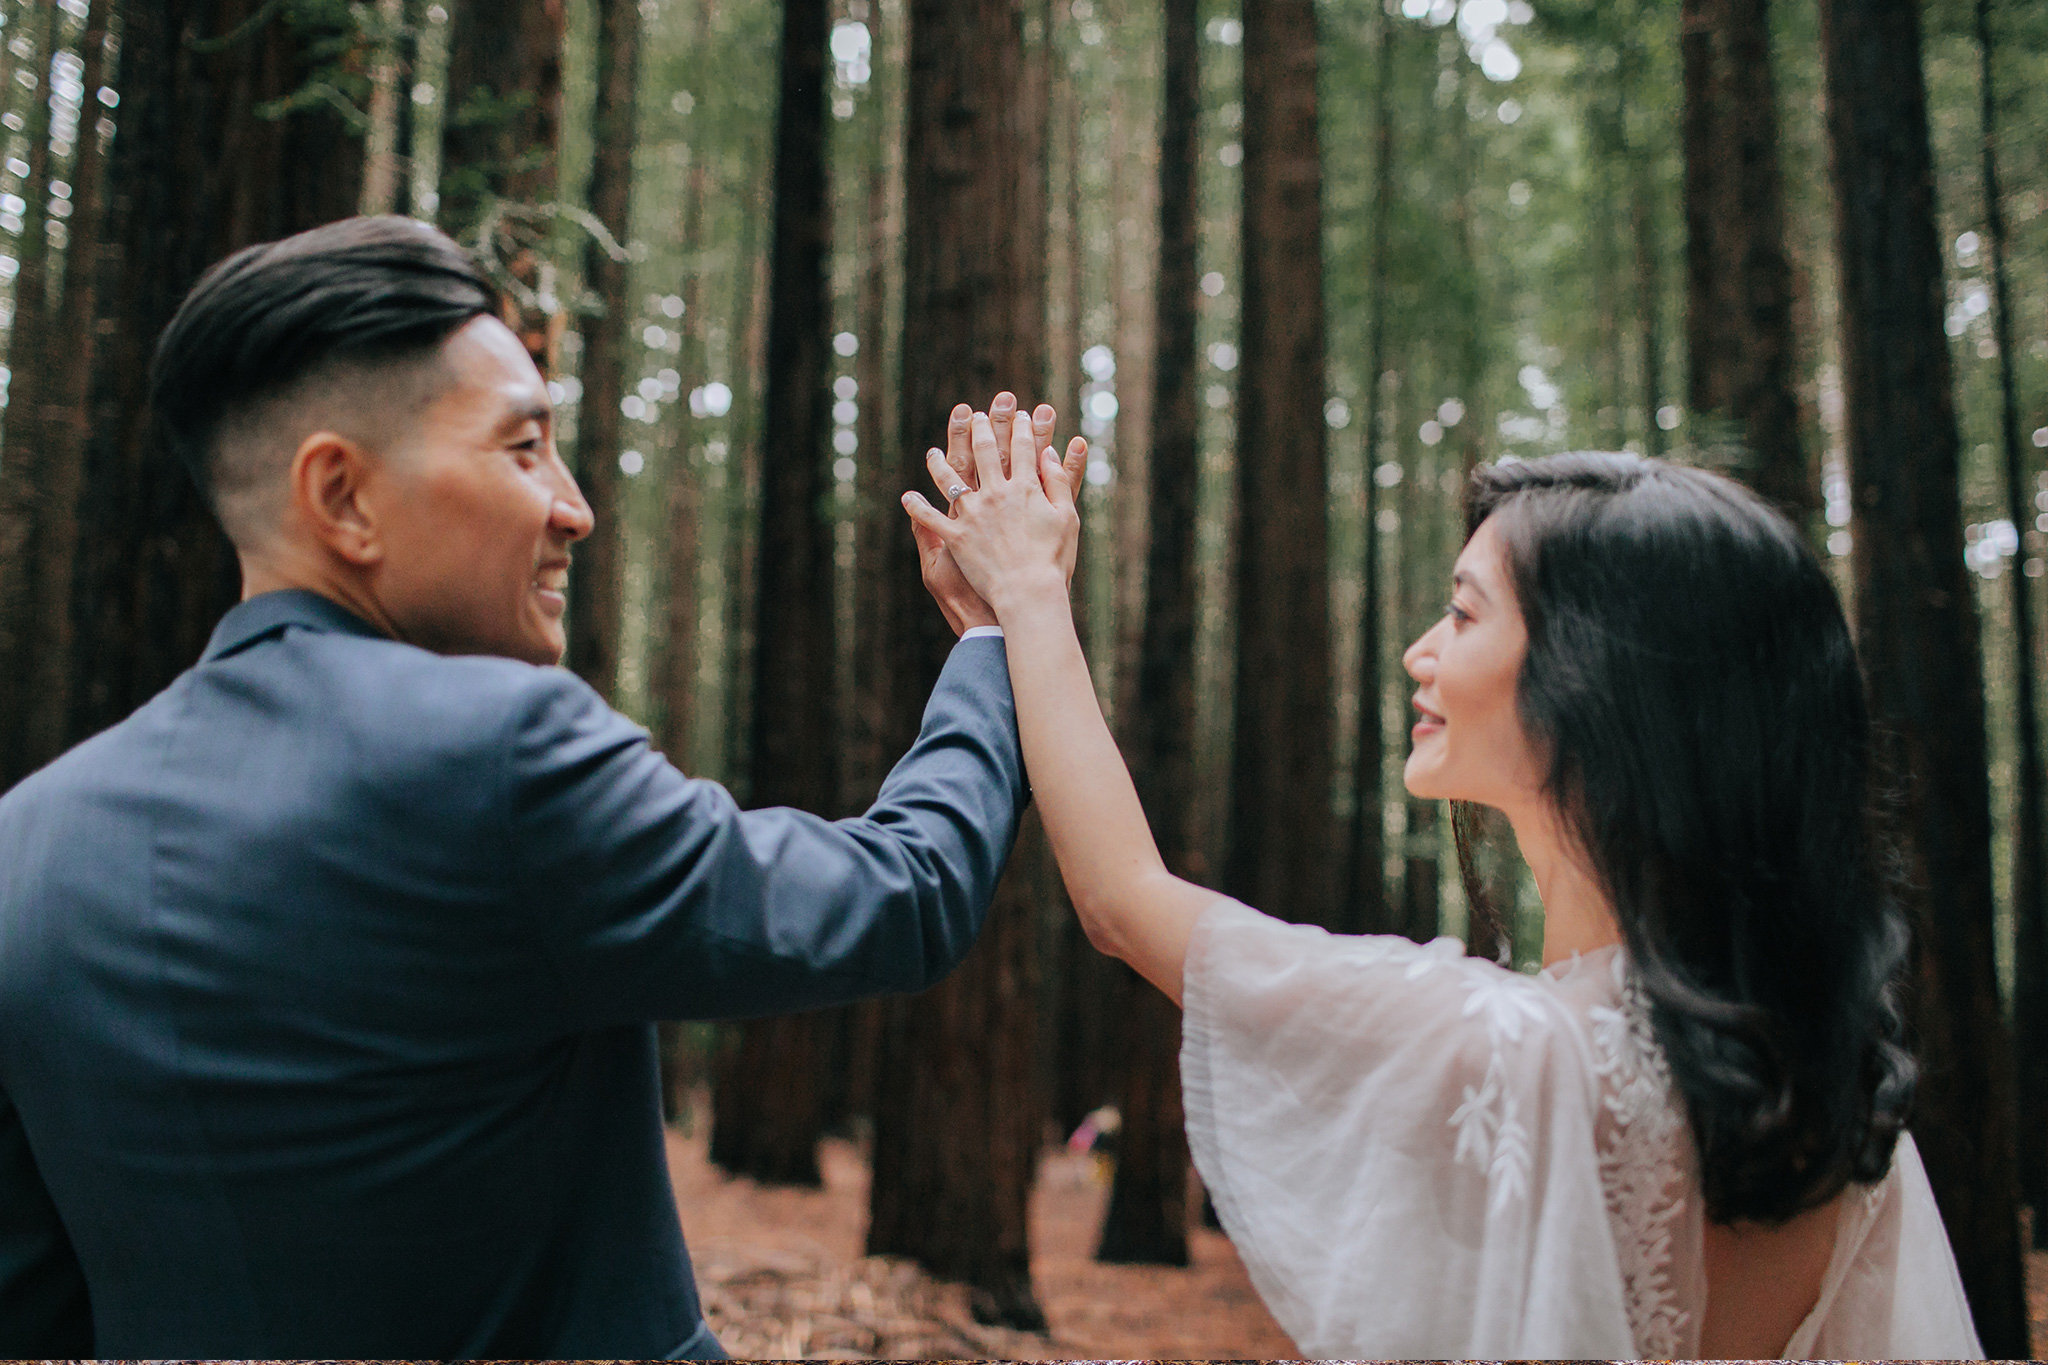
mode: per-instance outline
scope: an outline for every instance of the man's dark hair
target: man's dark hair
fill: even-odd
[[[233,420],[317,376],[347,368],[369,375],[399,362],[422,360],[472,319],[499,313],[499,292],[467,253],[437,229],[401,216],[352,218],[238,252],[209,269],[189,293],[159,340],[150,369],[150,397],[155,416],[207,499],[218,513],[223,493],[265,471],[222,469],[221,437]]]

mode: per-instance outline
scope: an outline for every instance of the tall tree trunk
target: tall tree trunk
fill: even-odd
[[[1374,51],[1376,75],[1372,134],[1375,160],[1371,215],[1372,253],[1368,270],[1368,332],[1366,366],[1366,399],[1362,436],[1362,545],[1357,737],[1352,816],[1346,862],[1346,891],[1338,927],[1348,933],[1386,933],[1392,929],[1385,876],[1384,741],[1381,647],[1382,634],[1378,466],[1384,420],[1385,374],[1387,367],[1387,315],[1390,309],[1391,213],[1394,185],[1393,75],[1395,19],[1384,12],[1375,20]]]
[[[1237,664],[1229,842],[1222,882],[1232,896],[1293,920],[1328,925],[1334,914],[1336,840],[1332,808],[1332,673],[1328,601],[1325,349],[1320,152],[1317,111],[1317,25],[1314,0],[1262,0],[1244,12],[1244,89],[1242,377],[1239,387],[1238,465]]]
[[[365,150],[361,213],[368,215],[392,213],[398,205],[401,176],[400,136],[402,112],[411,100],[401,98],[400,88],[404,71],[402,52],[405,30],[405,0],[376,0]]]
[[[2022,1200],[2033,1208],[2034,1247],[2048,1249],[2048,851],[2044,851],[2044,785],[2035,647],[2035,601],[2028,576],[2009,573],[2014,640],[2017,771],[2015,826],[2012,839],[2012,899],[2015,928],[2014,1006],[2019,1190]],[[2007,263],[2007,233],[1998,160],[1997,102],[1990,0],[1977,0],[1975,20],[1980,62],[1981,157],[2000,382],[2000,408],[2008,514],[2016,527],[2025,528],[2031,513],[2017,401],[2016,350]]]
[[[523,211],[556,203],[562,114],[566,0],[454,0],[448,59],[446,119],[442,146],[441,222],[484,257],[512,288],[507,318],[544,372],[551,370],[565,314],[550,298],[552,222],[519,215]]]
[[[1132,704],[1122,721],[1138,791],[1169,868],[1178,875],[1201,878],[1200,836],[1194,818],[1196,718],[1197,520],[1199,486],[1198,313],[1200,42],[1198,0],[1169,0],[1164,7],[1164,85],[1160,132],[1159,193],[1160,256],[1155,279],[1155,356],[1149,451],[1149,564],[1144,578],[1143,625]],[[1124,968],[1119,1055],[1122,1128],[1114,1182],[1096,1258],[1106,1262],[1187,1265],[1187,1149],[1178,1072],[1180,1012],[1152,986]]]
[[[307,51],[333,34],[301,30],[280,17],[226,45],[208,38],[234,33],[261,8],[260,0],[129,0],[121,6],[122,75],[118,133],[105,175],[108,210],[78,521],[94,530],[78,547],[69,737],[75,739],[121,719],[196,659],[219,616],[239,595],[236,559],[181,466],[152,438],[145,396],[149,351],[180,300],[203,269],[237,248],[347,216],[357,208],[362,146],[331,110],[310,109],[267,120],[255,111],[299,89],[311,70]]]
[[[24,197],[8,354],[10,368],[4,454],[0,454],[0,582],[9,586],[0,596],[0,791],[38,767],[29,740],[29,717],[35,703],[29,680],[35,665],[33,646],[36,619],[62,604],[45,598],[35,578],[38,543],[46,527],[41,498],[46,454],[39,430],[54,350],[47,312],[49,252],[47,207],[50,197],[51,66],[61,35],[62,15],[54,0],[37,0],[24,14],[34,55],[27,74],[32,80],[25,130],[28,169],[21,183]]]
[[[984,405],[995,392],[1042,376],[1045,356],[1043,121],[1036,81],[1017,79],[1043,52],[1026,51],[1026,6],[1018,0],[913,0],[910,9],[904,354],[919,361],[905,367],[898,452],[924,451],[944,429],[951,406],[965,398]],[[1031,1288],[1027,1212],[1043,1112],[1034,1065],[1038,863],[1044,857],[1042,833],[1029,818],[980,940],[962,969],[932,991],[892,1006],[878,1072],[869,1251],[910,1256],[943,1277],[967,1282],[982,1319],[1039,1329],[1045,1321]],[[906,588],[894,594],[894,752],[909,746],[925,699],[953,643],[937,609]],[[896,521],[890,557],[900,584],[915,583],[917,561],[907,522]],[[913,482],[907,453],[897,487]]]
[[[1845,422],[1855,513],[1852,562],[1858,633],[1884,759],[1905,789],[1899,830],[1916,892],[1921,947],[1913,1003],[1924,1068],[1914,1126],[1983,1343],[1993,1357],[2026,1355],[2029,1348],[2017,1219],[2013,1079],[1994,963],[1989,804],[1979,628],[1963,558],[1958,445],[1950,355],[1943,327],[1943,280],[1921,58],[1919,7],[1913,0],[1821,0],[1822,44],[1835,201]]]
[[[641,18],[638,0],[595,0],[597,23],[596,97],[592,113],[593,154],[588,193],[591,211],[613,240],[608,245],[593,235],[586,245],[584,275],[603,310],[585,325],[582,364],[583,395],[578,409],[577,478],[595,520],[591,534],[576,546],[569,620],[568,665],[609,700],[615,695],[618,681],[625,550],[620,488],[621,402],[626,388],[626,330],[633,311],[624,248],[631,236],[633,160],[636,145]]]
[[[100,111],[95,93],[109,80],[107,53],[112,0],[92,0],[81,42],[81,85],[86,94],[70,171],[72,214],[60,305],[50,315],[48,338],[66,338],[64,345],[46,344],[40,364],[41,411],[19,406],[27,445],[35,448],[36,512],[31,576],[24,595],[38,606],[25,634],[30,655],[22,769],[31,770],[57,756],[70,741],[71,702],[76,681],[73,669],[75,581],[81,531],[79,515],[88,424],[87,401],[96,350],[95,325],[103,251],[105,159],[96,126]]]
[[[750,798],[755,805],[791,806],[830,816],[838,804],[835,667],[834,527],[825,510],[830,489],[824,441],[831,424],[827,378],[831,323],[828,270],[832,239],[827,157],[829,130],[825,75],[830,16],[829,0],[788,0],[783,10],[780,105],[777,133],[759,551]],[[776,1183],[820,1185],[816,1148],[826,1118],[824,1081],[830,1014],[811,1014],[745,1023],[720,1073],[711,1158],[730,1172]]]
[[[1630,106],[1637,96],[1644,56],[1641,37],[1630,33],[1622,41],[1618,77],[1619,127],[1629,170],[1629,209],[1634,250],[1639,341],[1641,397],[1644,416],[1644,451],[1654,457],[1663,454],[1666,433],[1657,419],[1663,390],[1662,284],[1659,266],[1655,198],[1650,153],[1630,132]]]
[[[1444,514],[1436,460],[1426,447],[1419,449],[1404,478],[1401,519],[1402,549],[1402,593],[1407,639],[1417,638],[1438,613],[1446,575],[1441,564]],[[1441,831],[1442,802],[1412,797],[1407,802],[1402,906],[1397,931],[1420,943],[1438,935],[1441,926],[1442,868]],[[1404,375],[1403,398],[1416,391],[1413,373]],[[1399,430],[1410,431],[1414,412],[1411,408],[1405,420],[1396,419]]]
[[[1684,131],[1690,397],[1700,445],[1735,439],[1734,470],[1799,523],[1818,508],[1818,493],[1802,445],[1796,382],[1793,279],[1787,243],[1767,0],[1686,0],[1682,24],[1685,82]]]

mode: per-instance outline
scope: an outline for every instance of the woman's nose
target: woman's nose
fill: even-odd
[[[1426,684],[1433,679],[1436,662],[1434,639],[1437,630],[1433,627],[1407,648],[1402,657],[1402,664],[1409,676],[1418,682]]]

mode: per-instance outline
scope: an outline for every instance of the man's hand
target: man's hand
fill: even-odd
[[[994,612],[969,584],[936,534],[912,519],[924,583],[957,636],[971,628],[998,624]],[[930,449],[927,464],[950,507],[954,488],[972,492],[980,484],[972,447],[974,409],[962,402],[949,415],[946,450]],[[987,418],[993,428],[1004,470],[1007,474],[1019,404],[1014,395],[1005,390],[993,399]],[[1041,404],[1029,414],[1033,449],[1050,454],[1057,414],[1053,407]],[[1077,506],[1086,462],[1087,443],[1077,436],[1070,444],[1062,468]],[[1078,537],[1065,554],[1065,573],[1070,583],[1078,559]]]

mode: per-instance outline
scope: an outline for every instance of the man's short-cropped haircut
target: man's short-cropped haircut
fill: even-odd
[[[467,252],[435,228],[401,216],[351,218],[238,252],[209,269],[186,297],[158,342],[150,372],[150,402],[162,431],[217,514],[229,521],[223,503],[244,484],[285,470],[224,468],[223,434],[258,409],[327,377],[413,369],[472,319],[500,313],[500,293]]]

